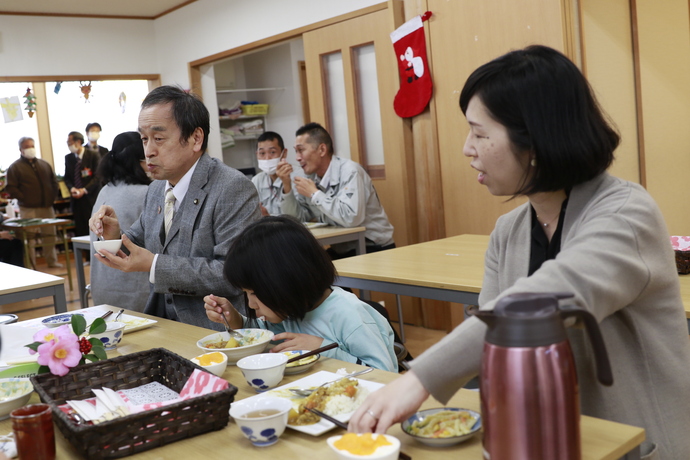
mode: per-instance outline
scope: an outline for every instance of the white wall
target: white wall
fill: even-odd
[[[157,74],[159,70],[153,21],[137,20],[51,17],[0,15],[0,75],[5,76],[25,76],[117,74]]]
[[[199,0],[154,21],[159,70],[163,84],[179,84],[184,87],[189,87],[187,63],[249,43],[382,2],[382,0],[235,0]]]

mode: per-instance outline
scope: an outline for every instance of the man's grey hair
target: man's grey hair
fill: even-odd
[[[31,137],[28,137],[24,136],[26,137],[21,137],[18,142],[18,144],[21,151],[22,145],[23,143],[28,140],[35,140]]]

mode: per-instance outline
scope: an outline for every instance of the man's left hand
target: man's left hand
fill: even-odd
[[[126,255],[121,249],[116,255],[106,251],[102,251],[102,257],[97,252],[96,258],[102,263],[109,267],[117,269],[124,272],[149,272],[153,263],[154,254],[144,248],[138,246],[129,240],[127,236],[122,234],[122,243],[128,250],[130,254]]]
[[[294,177],[294,185],[297,191],[302,195],[309,198],[315,193],[318,189],[315,184],[312,180],[304,177]]]

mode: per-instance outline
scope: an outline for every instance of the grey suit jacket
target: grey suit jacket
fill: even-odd
[[[202,298],[210,293],[226,297],[242,312],[245,307],[242,292],[230,286],[223,276],[223,267],[226,254],[232,242],[246,226],[260,218],[259,201],[255,187],[244,175],[204,153],[201,157],[192,176],[188,191],[173,218],[167,239],[164,239],[164,193],[165,181],[154,181],[149,187],[143,211],[140,217],[125,234],[135,243],[158,255],[155,270],[155,281],[144,312],[165,317],[165,306],[174,307],[178,319],[182,322],[212,329],[221,330],[222,326],[207,319]]]

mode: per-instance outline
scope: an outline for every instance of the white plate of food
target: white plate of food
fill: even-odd
[[[316,387],[324,383],[334,381],[342,378],[343,376],[335,373],[324,371],[320,371],[306,377],[250,398],[259,398],[263,396],[275,396],[290,399],[293,404],[293,409],[297,409],[300,404],[304,402],[305,398],[297,397],[288,389],[293,388],[309,388]],[[342,407],[342,412],[330,413],[330,410],[325,410],[326,413],[343,422],[349,421],[354,411],[366,397],[370,393],[384,386],[384,384],[361,379],[352,378],[358,382],[358,388],[349,408],[347,403],[343,404],[342,398],[340,398],[340,403],[331,404]],[[305,425],[296,425],[288,423],[289,428],[314,436],[319,436],[333,429],[336,425],[321,418],[319,421],[313,424]]]
[[[323,222],[304,222],[304,225],[308,228],[310,229],[323,227],[328,226],[328,224]]]
[[[126,333],[135,331],[147,328],[157,323],[157,321],[148,318],[144,318],[123,313],[117,321],[126,324],[124,331]],[[110,317],[117,316],[114,315]]]

